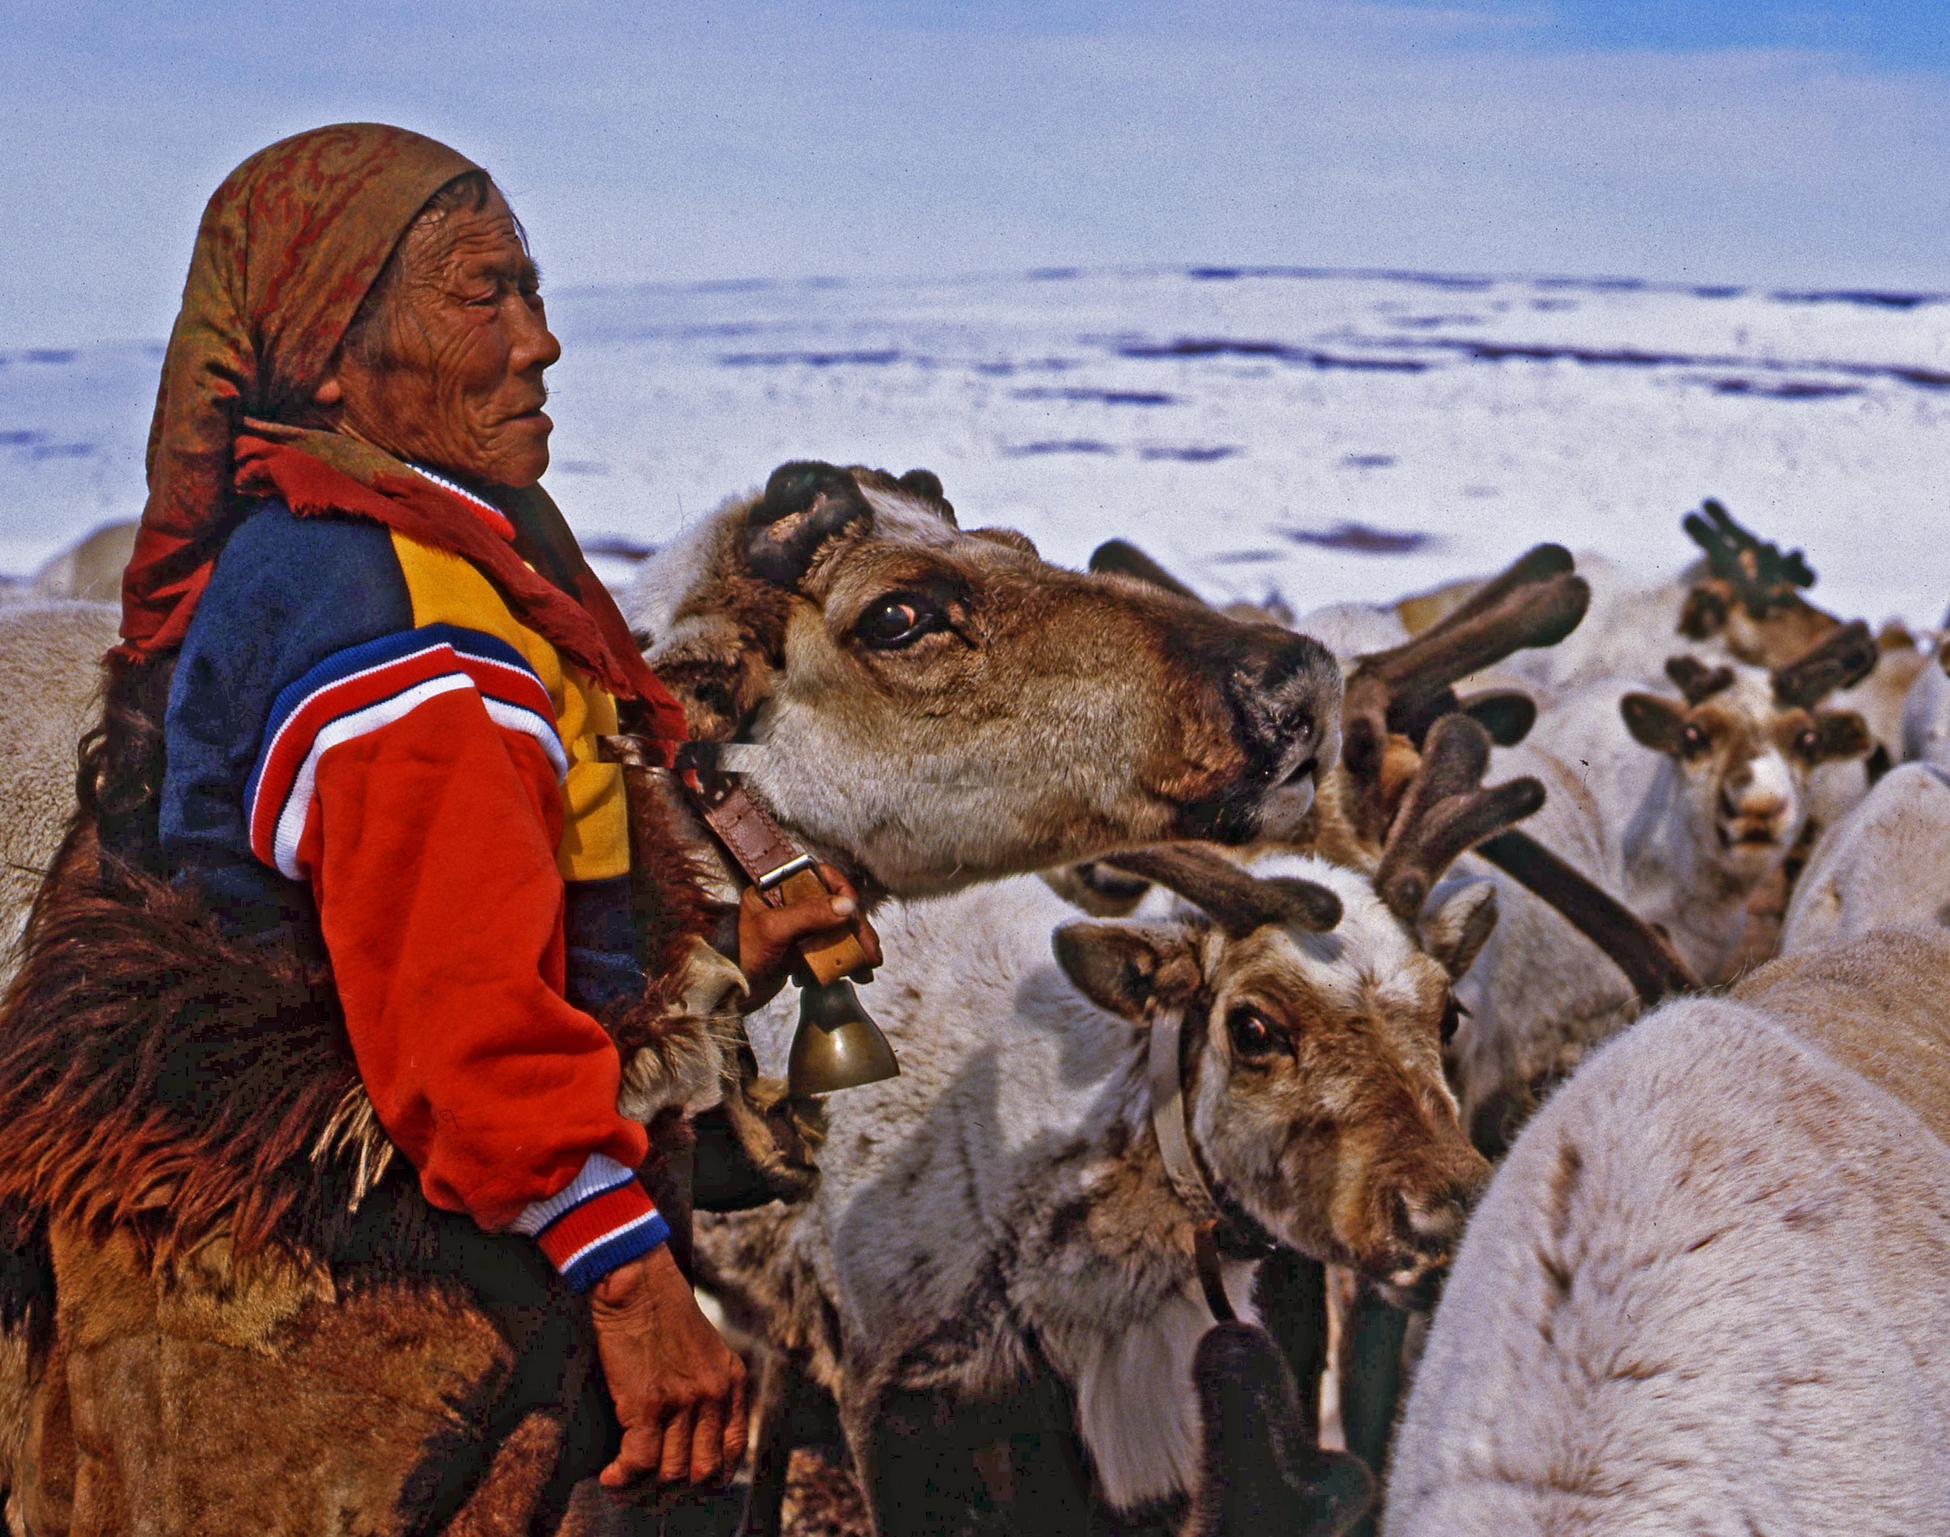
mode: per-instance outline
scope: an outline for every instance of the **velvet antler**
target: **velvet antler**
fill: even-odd
[[[1511,707],[1508,693],[1479,696],[1466,704],[1452,692],[1455,681],[1500,661],[1520,649],[1555,645],[1577,627],[1589,605],[1589,587],[1574,571],[1571,555],[1559,545],[1539,545],[1476,591],[1466,602],[1405,644],[1358,659],[1346,683],[1343,707],[1343,759],[1355,791],[1348,809],[1360,836],[1378,842],[1388,822],[1393,786],[1384,770],[1391,734],[1419,747],[1436,721],[1459,710],[1481,714],[1499,744],[1514,745],[1535,714]]]
[[[1427,734],[1419,768],[1391,828],[1373,885],[1385,904],[1400,918],[1413,922],[1437,881],[1461,853],[1537,811],[1545,801],[1543,785],[1529,775],[1488,788],[1480,783],[1489,761],[1491,738],[1483,726],[1465,714],[1450,714],[1439,719]]]
[[[1689,706],[1697,705],[1710,696],[1731,686],[1735,678],[1730,666],[1723,665],[1710,668],[1697,658],[1689,655],[1679,655],[1668,658],[1664,669],[1667,676],[1680,690]]]
[[[1753,620],[1764,619],[1773,609],[1790,607],[1800,601],[1796,589],[1811,587],[1817,578],[1799,549],[1783,554],[1778,545],[1763,541],[1734,521],[1720,502],[1708,498],[1699,513],[1688,514],[1682,521],[1683,530],[1704,551],[1714,576],[1727,583]]]
[[[1343,914],[1340,899],[1329,887],[1290,877],[1257,878],[1211,846],[1190,843],[1155,846],[1117,853],[1101,861],[1166,886],[1206,912],[1232,937],[1242,937],[1267,924],[1295,924],[1317,933],[1332,930]]]
[[[1784,709],[1809,708],[1833,691],[1853,686],[1873,671],[1881,653],[1865,622],[1857,620],[1841,627],[1793,661],[1774,670],[1772,679],[1775,702]]]

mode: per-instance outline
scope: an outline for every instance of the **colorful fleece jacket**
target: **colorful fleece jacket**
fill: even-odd
[[[663,1242],[669,1231],[632,1172],[648,1150],[645,1128],[617,1114],[619,1055],[590,1011],[643,989],[628,890],[628,828],[620,770],[595,761],[595,736],[617,729],[614,701],[512,614],[491,584],[468,562],[357,518],[301,516],[267,501],[227,540],[183,643],[167,707],[160,831],[165,859],[235,931],[325,944],[358,1068],[383,1128],[416,1167],[429,1202],[532,1237],[576,1288]],[[504,539],[513,532],[496,508],[454,489]]]

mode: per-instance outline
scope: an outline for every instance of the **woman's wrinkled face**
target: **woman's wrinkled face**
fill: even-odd
[[[336,427],[412,462],[488,485],[520,488],[534,484],[546,470],[552,421],[542,408],[547,396],[542,373],[560,357],[560,346],[547,327],[537,274],[508,205],[496,189],[481,209],[456,208],[412,226],[404,240],[397,288],[377,321],[381,328],[376,364],[343,354],[316,399],[336,412]]]

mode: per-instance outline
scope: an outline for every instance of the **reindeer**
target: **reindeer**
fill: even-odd
[[[1589,689],[1545,714],[1514,758],[1547,786],[1548,804],[1534,825],[1538,837],[1664,933],[1692,976],[1708,986],[1726,981],[1762,947],[1749,932],[1749,904],[1761,883],[1778,872],[1803,831],[1808,777],[1819,765],[1867,753],[1867,730],[1858,714],[1816,708],[1825,694],[1858,678],[1875,662],[1874,642],[1860,623],[1839,629],[1806,656],[1769,674],[1736,663],[1709,667],[1693,655],[1673,657],[1667,669],[1680,699],[1607,685]],[[1472,1133],[1487,1152],[1500,1151],[1541,1092],[1634,1015],[1645,998],[1607,968],[1593,967],[1590,949],[1532,896],[1505,887],[1504,924],[1460,995],[1468,1014],[1453,1046],[1453,1065]]]
[[[1452,987],[1495,923],[1485,882],[1437,883],[1460,851],[1536,808],[1534,781],[1481,788],[1490,740],[1476,722],[1453,715],[1429,731],[1426,756],[1372,876],[1307,856],[1276,856],[1249,873],[1194,847],[1120,854],[1115,861],[1186,899],[1154,919],[1083,921],[1041,882],[1025,880],[891,909],[882,928],[890,960],[864,996],[903,1052],[903,1075],[833,1101],[817,1190],[804,1206],[703,1220],[699,1274],[739,1322],[773,1345],[758,1438],[761,1470],[782,1465],[776,1439],[802,1373],[832,1394],[879,1533],[942,1530],[928,1480],[959,1486],[957,1457],[1049,1376],[1060,1383],[1104,1500],[1124,1511],[1176,1498],[1201,1486],[1192,1355],[1217,1309],[1252,1317],[1253,1278],[1268,1239],[1376,1276],[1400,1298],[1419,1292],[1442,1266],[1485,1166],[1462,1137],[1439,1061]],[[1182,1066],[1189,1144],[1220,1193],[1218,1255],[1201,1286],[1199,1210],[1155,1131],[1160,1059],[1173,1096]],[[777,1490],[760,1481],[749,1530],[775,1530]],[[1080,1513],[1042,1513],[1058,1530]]]
[[[1950,1532],[1950,1207],[1950,936],[1934,927],[1881,929],[1777,959],[1720,996],[1670,1003],[1601,1050],[1554,1095],[1516,1141],[1474,1215],[1436,1315],[1397,1440],[1383,1530],[1390,1537],[1653,1537],[1682,1531],[1816,1537]]]
[[[1274,626],[1240,624],[1196,603],[1132,582],[1081,575],[1044,564],[1026,538],[1009,530],[961,530],[936,478],[806,463],[781,467],[761,497],[737,499],[651,561],[623,602],[654,668],[685,705],[694,738],[754,742],[746,785],[799,840],[862,880],[868,893],[914,897],[1147,841],[1194,836],[1231,844],[1294,833],[1337,746],[1338,668],[1319,645]]]

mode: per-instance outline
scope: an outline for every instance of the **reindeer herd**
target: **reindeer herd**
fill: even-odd
[[[1106,545],[1088,574],[1050,567],[1018,533],[961,527],[935,476],[794,464],[659,552],[623,604],[698,739],[740,742],[745,785],[796,839],[871,895],[888,960],[862,996],[899,1051],[900,1077],[804,1102],[768,1074],[789,1024],[776,1010],[712,1020],[724,1060],[701,1131],[743,1168],[729,1195],[699,1178],[694,1273],[759,1364],[746,1534],[781,1531],[795,1445],[838,1443],[879,1536],[965,1531],[1438,1534],[1950,1532],[1950,824],[1950,675],[1912,637],[1840,622],[1799,595],[1813,576],[1709,505],[1687,524],[1706,560],[1658,588],[1545,545],[1499,575],[1376,609],[1341,604],[1298,619],[1210,608],[1129,545]],[[74,755],[114,613],[83,601],[0,606],[2,938],[12,940],[69,820]],[[40,1361],[18,1332],[0,1335],[0,1488],[11,1533]],[[1323,1405],[1348,1449],[1321,1446]],[[674,797],[665,815],[710,843]]]

